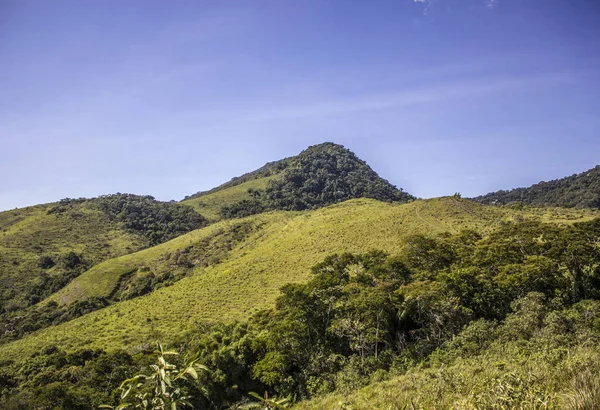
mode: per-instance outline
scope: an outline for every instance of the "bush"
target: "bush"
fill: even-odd
[[[141,234],[147,238],[153,246],[166,241],[195,229],[201,228],[207,224],[207,220],[190,207],[176,203],[156,201],[152,196],[141,196],[129,194],[116,194],[104,196],[89,200],[89,205],[104,212],[111,220],[115,220],[123,225],[125,229]]]
[[[38,266],[43,269],[49,269],[56,265],[54,261],[51,256],[45,255],[41,256],[38,261]]]

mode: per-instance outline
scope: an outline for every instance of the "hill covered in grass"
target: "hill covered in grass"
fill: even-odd
[[[598,169],[551,183],[555,188],[534,190],[528,206],[496,207],[454,197],[418,200],[379,177],[367,164],[341,145],[326,143],[310,147],[296,156],[273,162],[209,191],[192,195],[180,203],[155,201],[153,197],[119,194],[90,199],[76,199],[0,213],[0,364],[0,408],[86,408],[119,403],[119,383],[140,371],[147,371],[157,341],[193,356],[209,367],[196,382],[188,379],[181,387],[197,407],[219,409],[242,404],[251,390],[301,401],[299,408],[339,409],[398,408],[502,408],[577,407],[582,395],[592,395],[592,403],[600,404],[596,346],[600,341],[597,319],[600,308],[600,210],[591,207]],[[135,394],[149,394],[153,390],[143,384]],[[571,195],[579,200],[548,206]]]
[[[170,356],[169,361],[182,365],[191,355],[209,368],[199,374],[197,383],[190,380],[181,386],[197,408],[227,409],[253,391],[269,391],[269,396],[314,400],[298,404],[304,408],[340,408],[445,408],[456,403],[458,408],[539,408],[539,402],[558,408],[599,385],[595,347],[600,339],[598,324],[600,281],[598,238],[600,227],[597,210],[546,209],[520,211],[504,207],[491,207],[452,197],[398,204],[365,199],[354,200],[311,211],[279,211],[219,222],[146,250],[105,262],[102,271],[89,270],[78,277],[80,300],[95,289],[93,283],[106,276],[112,277],[113,289],[124,290],[122,281],[171,270],[181,258],[185,275],[170,284],[57,325],[45,328],[0,347],[0,356],[7,358],[0,373],[4,390],[1,403],[6,409],[19,408],[19,403],[66,403],[68,408],[91,408],[101,403],[118,404],[120,382],[140,372],[148,373],[157,339],[185,353],[181,359]],[[126,401],[146,391],[143,382]],[[390,397],[391,386],[400,390]],[[579,382],[577,375],[591,374]]]
[[[600,165],[587,171],[563,178],[546,182],[542,181],[527,188],[519,188],[508,190],[502,190],[473,198],[474,201],[485,204],[499,204],[503,205],[513,203],[520,203],[527,204],[538,207],[548,206],[574,208],[591,208],[600,209]]]
[[[264,191],[268,183],[272,176],[267,176],[261,178],[251,179],[232,186],[228,186],[217,190],[212,190],[205,193],[199,194],[200,196],[184,200],[180,203],[191,207],[200,214],[213,223],[222,219],[221,210],[225,207],[246,200],[246,201],[253,200],[252,192],[257,191],[259,192]]]
[[[381,177],[351,151],[338,144],[330,143],[322,143],[308,148],[296,156],[267,164],[259,169],[236,178],[210,191],[197,193],[184,199],[183,203],[193,206],[200,213],[211,219],[242,217],[272,210],[298,210],[313,209],[355,198],[370,198],[388,202],[404,202],[415,198],[395,187]]]
[[[40,323],[28,323],[23,318],[32,306],[65,286],[78,275],[101,262],[151,246],[205,225],[205,220],[188,207],[173,203],[159,202],[148,196],[118,194],[89,199],[66,199],[56,203],[0,212],[0,323],[3,327],[2,340],[16,337],[15,326],[35,329]],[[37,322],[35,315],[31,321]]]
[[[172,270],[180,272],[169,286],[160,286],[146,295],[121,301],[61,324],[44,329],[0,347],[0,353],[21,356],[31,353],[48,344],[56,344],[68,349],[87,347],[102,348],[136,348],[156,340],[169,340],[174,335],[192,328],[200,323],[212,323],[245,318],[256,310],[273,304],[281,286],[287,283],[306,281],[312,265],[333,252],[362,252],[377,248],[392,253],[402,250],[406,236],[426,232],[432,235],[469,229],[484,233],[491,231],[507,220],[533,219],[550,222],[577,221],[587,220],[596,214],[588,211],[546,210],[536,213],[484,206],[451,197],[403,204],[396,204],[364,199],[350,201],[317,210],[297,212],[271,212],[239,220],[223,221],[181,236],[163,244],[101,263],[78,276],[68,286],[49,297],[44,303],[70,304],[92,298],[110,298],[132,278],[155,277]]]

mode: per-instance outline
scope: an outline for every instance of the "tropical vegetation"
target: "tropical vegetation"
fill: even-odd
[[[246,174],[216,188],[187,197],[182,203],[157,201],[149,196],[119,194],[67,200],[0,213],[0,409],[75,409],[106,408],[183,409],[419,409],[443,408],[466,409],[592,409],[600,407],[600,211],[596,205],[598,168],[568,178],[508,192],[467,200],[456,195],[420,201],[385,181],[353,153],[338,144],[324,143]]]
[[[472,230],[429,236],[418,234],[407,237],[402,251],[394,255],[378,250],[359,254],[349,253],[331,255],[312,267],[309,282],[284,285],[274,307],[259,311],[245,321],[200,326],[174,338],[172,344],[193,357],[183,369],[200,362],[207,369],[179,386],[176,394],[195,408],[223,408],[245,404],[251,392],[260,391],[318,408],[367,408],[361,391],[332,406],[336,392],[354,392],[364,386],[381,394],[370,405],[383,405],[388,400],[380,388],[412,378],[407,391],[436,392],[437,396],[399,394],[394,400],[398,406],[407,404],[421,408],[449,406],[454,399],[468,409],[488,402],[489,407],[562,408],[583,399],[595,406],[599,401],[596,344],[600,339],[600,218],[572,225],[553,225],[536,222],[523,223],[507,222],[485,237]],[[134,402],[160,396],[160,366],[149,364],[153,352],[148,348],[135,357],[126,352],[118,353],[124,358],[103,370],[124,375],[99,391],[85,374],[114,355],[102,351],[64,352],[53,346],[29,357],[26,368],[6,361],[4,369],[5,408],[18,408],[23,399],[43,402],[50,393],[73,406],[99,405],[98,401],[124,400],[123,387],[139,389]],[[129,376],[145,365],[155,372],[149,376]],[[175,366],[159,359],[163,367],[175,371]],[[301,403],[310,397],[317,401]],[[518,350],[520,359],[511,356]]]
[[[503,205],[512,203],[533,205],[538,207],[543,206],[548,206],[584,208],[600,209],[600,165],[584,172],[563,178],[546,182],[543,181],[526,188],[518,188],[510,190],[502,190],[473,198],[475,201],[486,204],[492,204]]]

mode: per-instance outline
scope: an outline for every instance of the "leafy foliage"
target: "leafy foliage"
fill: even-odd
[[[163,202],[157,201],[151,196],[141,196],[129,194],[113,194],[99,197],[91,201],[93,206],[105,213],[111,219],[123,224],[126,229],[140,233],[146,237],[152,245],[161,243],[188,232],[206,225],[206,220],[201,216],[188,207],[172,202]]]
[[[119,404],[115,407],[108,405],[102,405],[101,408],[107,408],[119,410],[129,408],[161,410],[176,410],[183,407],[193,407],[188,400],[191,397],[186,395],[187,390],[185,384],[189,380],[198,380],[198,370],[209,371],[206,367],[198,363],[196,358],[191,359],[181,368],[167,361],[167,356],[177,356],[178,352],[164,350],[159,342],[157,362],[149,366],[153,373],[148,375],[139,374],[122,382],[119,388],[121,391]]]
[[[474,321],[442,348],[433,353],[421,366],[415,366],[400,370],[392,369],[381,379],[363,389],[350,392],[342,391],[299,404],[298,409],[350,409],[389,408],[434,409],[450,408],[465,409],[491,409],[514,408],[531,410],[546,409],[595,409],[600,403],[598,394],[600,353],[593,346],[599,341],[600,329],[589,318],[598,313],[599,301],[589,301],[562,308],[535,293],[516,301],[514,309],[502,323],[483,320]],[[527,334],[519,333],[527,325]]]
[[[501,204],[520,203],[529,204],[535,206],[550,206],[584,208],[600,208],[600,165],[584,172],[560,179],[535,184],[527,188],[518,188],[507,191],[505,190],[498,191],[474,198],[472,199],[484,204]]]
[[[370,198],[388,202],[393,201],[405,201],[413,197],[397,189],[379,176],[363,161],[357,158],[355,154],[339,145],[328,143],[310,147],[295,158],[292,166],[285,170],[279,178],[270,181],[265,192],[267,207],[271,209],[294,210],[312,209],[347,200],[353,198]]]
[[[230,205],[223,206],[220,211],[221,217],[226,219],[235,218],[239,218],[248,216],[260,213],[266,210],[264,203],[258,199],[244,199],[234,203]]]
[[[113,390],[116,394],[120,381],[128,377],[136,368],[133,356],[121,351],[108,353],[104,351],[87,349],[67,353],[55,346],[48,346],[30,357],[25,364],[18,364],[8,360],[3,360],[0,381],[0,401],[2,409],[26,409],[30,408],[51,409],[59,408],[83,410],[93,408],[112,399]]]

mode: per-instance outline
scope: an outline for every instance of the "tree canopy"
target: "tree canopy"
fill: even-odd
[[[195,229],[201,228],[207,224],[207,220],[189,207],[173,202],[156,201],[154,197],[148,195],[144,196],[139,195],[118,193],[90,199],[81,198],[77,199],[62,199],[58,205],[50,209],[48,213],[62,213],[74,205],[79,204],[101,211],[106,214],[111,221],[116,221],[129,231],[140,234],[147,238],[151,245],[159,244]]]
[[[295,157],[286,159],[268,168],[270,173],[273,169],[282,170],[268,184],[265,190],[253,190],[249,193],[253,199],[246,199],[224,206],[221,211],[221,217],[228,218],[245,216],[269,210],[301,210],[317,208],[355,198],[370,198],[390,202],[398,202],[407,201],[415,198],[397,188],[381,177],[351,151],[339,145],[328,142],[310,147]],[[256,175],[264,176],[262,172]]]
[[[486,204],[499,204],[522,203],[537,206],[551,206],[575,208],[595,208],[600,209],[600,165],[587,171],[560,179],[535,184],[527,188],[518,188],[510,190],[502,190],[473,198],[474,201]]]

